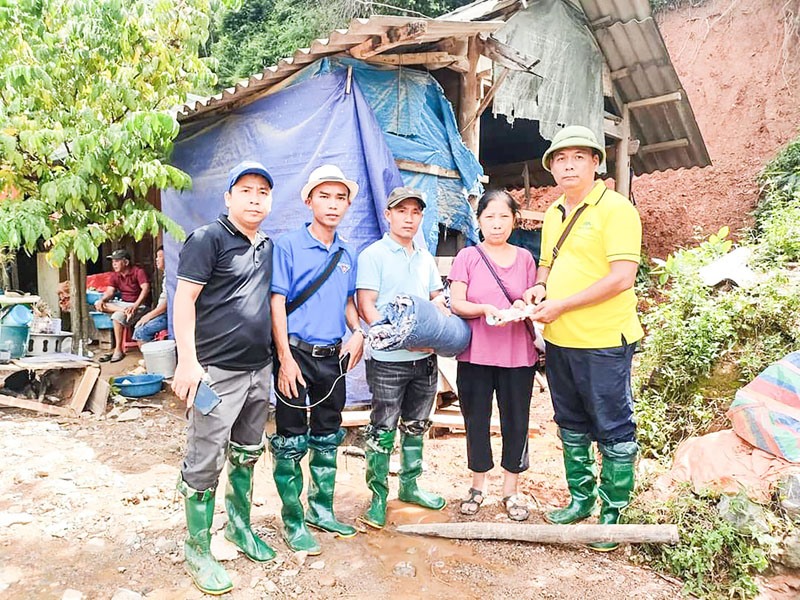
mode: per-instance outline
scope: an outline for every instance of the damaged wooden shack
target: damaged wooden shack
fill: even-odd
[[[341,73],[343,95],[357,87],[372,113],[359,115],[360,121],[375,119],[393,164],[384,178],[422,189],[428,201],[422,232],[429,249],[439,258],[443,277],[459,248],[479,240],[471,204],[487,186],[522,189],[528,199],[530,188],[551,186],[554,182],[541,165],[541,157],[555,133],[566,124],[581,124],[591,128],[607,147],[608,160],[603,168],[619,192],[629,196],[632,176],[664,170],[708,166],[710,159],[688,99],[670,59],[647,0],[539,0],[480,0],[436,19],[385,16],[357,19],[231,88],[187,104],[177,115],[182,130],[176,145],[176,165],[189,173],[201,191],[189,196],[162,192],[162,210],[189,230],[218,209],[222,176],[236,156],[260,158],[284,175],[275,179],[273,214],[265,225],[271,236],[282,233],[298,216],[286,207],[295,200],[299,182],[315,164],[307,164],[308,157],[334,156],[329,145],[335,142],[369,145],[340,129],[338,138],[325,138],[325,128],[297,122],[322,140],[305,155],[268,148],[279,134],[270,117],[286,109],[275,98],[294,89],[324,99],[328,89],[318,82]],[[363,163],[360,182],[373,204],[360,207],[360,220],[347,231],[361,247],[381,234],[380,183]],[[542,213],[523,212],[529,248],[538,259],[538,231]],[[370,401],[365,384],[348,380],[348,407],[357,409]],[[440,370],[442,398],[456,396],[454,366],[443,360]],[[169,295],[173,290],[179,243],[165,239]],[[440,410],[434,418],[444,426],[457,428],[461,415]],[[346,425],[366,423],[367,410],[348,413]],[[331,108],[345,103],[340,96]],[[296,195],[282,196],[286,188]]]

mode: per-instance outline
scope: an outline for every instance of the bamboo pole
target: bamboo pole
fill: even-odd
[[[398,526],[397,530],[401,533],[460,539],[508,540],[555,544],[580,544],[614,542],[624,543],[676,544],[679,540],[677,525],[648,525],[636,524],[614,525],[561,525],[539,524],[513,524],[474,522],[455,523],[411,524]]]

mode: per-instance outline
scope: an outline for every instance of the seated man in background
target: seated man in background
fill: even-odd
[[[149,306],[150,285],[148,277],[142,268],[132,264],[129,252],[124,249],[118,249],[108,256],[112,263],[113,273],[110,284],[95,305],[96,310],[110,314],[113,322],[115,341],[115,348],[113,353],[110,357],[110,362],[117,362],[123,359],[125,355],[122,344],[123,328],[133,326],[147,310]],[[115,298],[118,291],[120,299]]]
[[[157,270],[163,274],[161,290],[156,307],[143,315],[135,325],[134,331],[132,337],[138,344],[140,348],[144,343],[153,341],[158,333],[168,328],[167,310],[168,306],[167,301],[166,281],[164,251],[163,246],[160,246],[156,253],[156,264]]]

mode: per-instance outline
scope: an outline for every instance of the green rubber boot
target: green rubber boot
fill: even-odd
[[[311,478],[308,493],[308,509],[305,516],[306,523],[312,526],[338,535],[346,538],[356,536],[357,530],[353,526],[340,522],[335,518],[333,510],[335,480],[336,476],[338,447],[341,443],[346,433],[345,429],[340,429],[336,433],[324,436],[310,436],[309,441],[309,467]]]
[[[601,509],[598,524],[608,525],[618,523],[621,511],[629,505],[635,482],[635,463],[638,450],[637,442],[622,442],[609,445],[598,444],[603,457],[599,491],[601,503]],[[615,550],[620,544],[613,542],[588,544],[589,549],[604,552]]]
[[[233,589],[233,584],[228,574],[222,566],[213,556],[210,549],[211,536],[210,531],[213,519],[215,496],[215,489],[209,489],[202,491],[194,490],[180,478],[176,489],[185,497],[185,507],[188,535],[184,545],[185,565],[188,572],[197,588],[206,594],[215,595],[225,594]]]
[[[235,544],[251,560],[262,563],[275,559],[276,552],[252,531],[250,519],[252,499],[254,466],[264,451],[263,443],[257,446],[244,446],[230,442],[228,449],[228,461],[227,465],[228,479],[226,490],[225,501],[228,517],[228,521],[225,531],[225,538]]]
[[[303,478],[300,463],[308,448],[308,436],[299,436],[287,437],[275,435],[270,438],[270,447],[273,457],[273,474],[277,490],[282,502],[281,516],[284,524],[283,533],[283,539],[293,552],[303,551],[311,555],[317,555],[321,553],[321,547],[307,527],[304,518],[304,510],[300,498],[303,486]]]
[[[385,526],[387,501],[389,489],[388,478],[391,453],[395,443],[396,430],[370,430],[368,435],[365,453],[366,457],[366,482],[368,487],[372,492],[372,497],[370,505],[364,514],[360,517],[361,521],[374,528],[381,529]]]
[[[560,428],[559,435],[562,441],[564,463],[567,482],[571,497],[570,503],[564,508],[555,510],[545,514],[545,519],[549,522],[555,524],[570,524],[583,520],[591,515],[597,500],[597,477],[594,451],[590,437],[586,434]]]
[[[418,505],[428,509],[439,510],[443,509],[446,505],[445,499],[438,495],[419,489],[417,481],[422,472],[423,435],[410,435],[406,433],[401,433],[401,469],[399,475],[400,484],[398,496],[401,501]]]

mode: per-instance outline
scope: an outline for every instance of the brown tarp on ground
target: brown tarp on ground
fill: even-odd
[[[695,492],[710,489],[726,493],[736,493],[744,491],[751,500],[761,503],[769,502],[773,486],[787,474],[798,471],[798,466],[768,453],[751,445],[738,436],[731,430],[724,430],[699,437],[693,437],[682,443],[676,452],[671,470],[657,480],[656,485],[657,490],[666,490],[681,482],[690,482]]]

